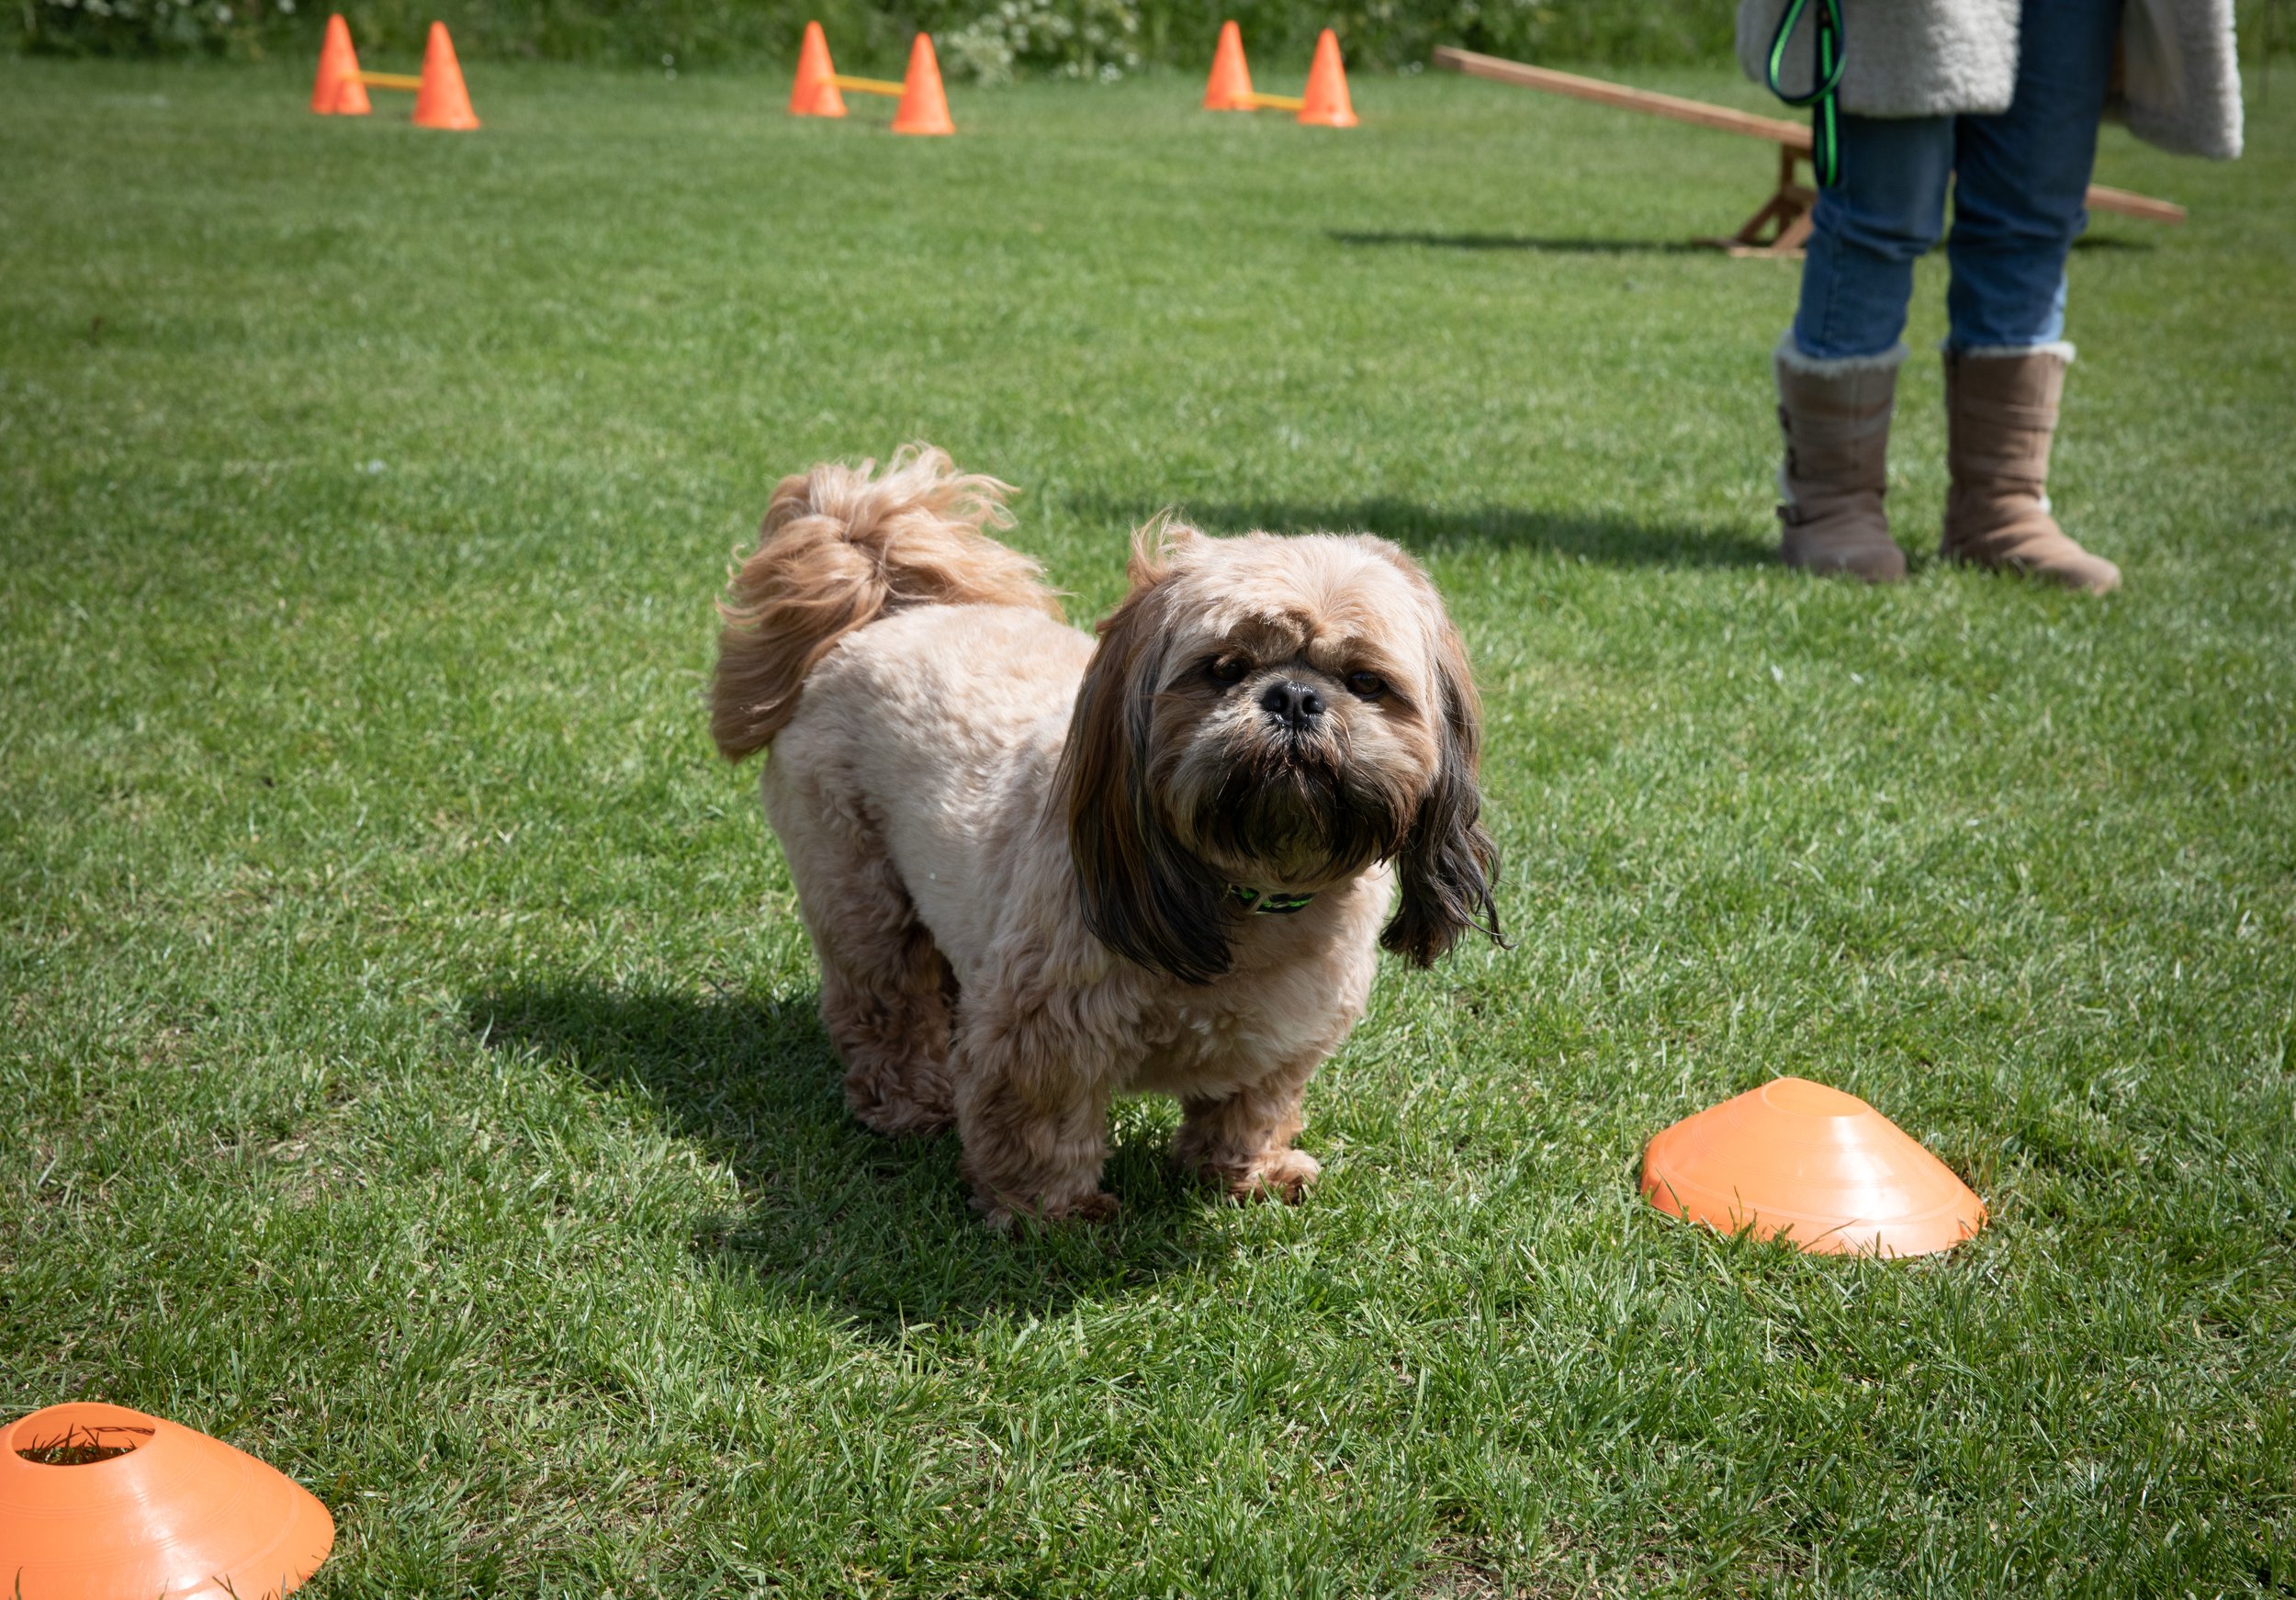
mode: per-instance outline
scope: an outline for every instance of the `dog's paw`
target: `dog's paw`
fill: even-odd
[[[1120,1209],[1118,1197],[1107,1191],[1096,1191],[1056,1206],[1019,1201],[1008,1197],[975,1196],[971,1203],[992,1231],[1008,1233],[1017,1218],[1025,1217],[1046,1223],[1072,1222],[1098,1223],[1113,1218]]]
[[[1120,1207],[1118,1197],[1109,1191],[1097,1191],[1084,1197],[1058,1215],[1063,1218],[1095,1223],[1109,1220],[1118,1213]]]
[[[1229,1182],[1229,1192],[1235,1200],[1272,1199],[1297,1204],[1321,1176],[1321,1163],[1302,1150],[1288,1149],[1263,1156],[1247,1172]]]
[[[930,1108],[905,1104],[892,1107],[852,1108],[856,1120],[874,1132],[888,1137],[934,1137],[952,1128],[956,1122],[952,1113]]]
[[[858,1089],[850,1081],[846,1089],[847,1105],[856,1120],[874,1132],[890,1137],[932,1137],[954,1126],[955,1115],[944,1098],[913,1098],[899,1094],[879,1095]]]

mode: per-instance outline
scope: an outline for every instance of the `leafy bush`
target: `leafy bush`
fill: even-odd
[[[850,70],[890,65],[897,71],[916,27],[952,27],[981,8],[979,0],[923,19],[894,16],[854,0],[17,0],[23,49],[47,53],[307,58],[315,62],[321,29],[331,10],[345,14],[362,58],[419,56],[431,19],[445,20],[465,60],[525,58],[657,66],[791,62],[805,21],[817,17],[828,29],[841,66]]]
[[[1424,62],[1431,47],[1445,42],[1524,59],[1648,63],[1727,57],[1734,0],[909,0],[898,10],[846,0],[459,0],[442,6],[438,0],[17,0],[22,48],[59,53],[314,56],[327,11],[343,9],[362,53],[418,52],[430,18],[444,15],[465,57],[521,57],[676,66],[790,62],[805,19],[819,17],[843,67],[898,72],[914,30],[931,30],[951,73],[991,83],[1029,74],[1108,79],[1153,62],[1201,71],[1224,17],[1239,20],[1254,62],[1277,71],[1302,66],[1320,28],[1336,28],[1351,66],[1378,70]]]
[[[251,53],[270,19],[263,14],[266,5],[276,5],[286,17],[296,14],[296,0],[23,0],[24,42],[28,48],[71,53]]]
[[[984,83],[1009,82],[1020,69],[1036,69],[1071,77],[1111,80],[1141,66],[1139,10],[1131,0],[999,0],[993,8],[946,36],[942,51],[957,72]]]
[[[1209,62],[1210,44],[1224,17],[1238,20],[1253,60],[1304,62],[1321,28],[1336,29],[1350,67],[1390,70],[1425,62],[1435,45],[1448,44],[1522,60],[1651,63],[1724,60],[1730,55],[1735,0],[1331,0],[1304,6],[1294,0],[1166,0],[1151,24],[1149,49],[1153,58],[1187,65]]]

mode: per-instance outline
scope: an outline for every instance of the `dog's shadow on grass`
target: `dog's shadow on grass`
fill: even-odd
[[[1121,1110],[1106,1180],[1122,1208],[1111,1223],[1022,1225],[998,1235],[969,1209],[955,1135],[890,1141],[860,1127],[844,1109],[841,1069],[817,1017],[814,992],[773,999],[615,988],[571,980],[553,985],[502,986],[467,1002],[465,1022],[491,1049],[523,1053],[631,1102],[736,1176],[739,1204],[692,1220],[691,1247],[713,1267],[831,1307],[883,1337],[921,1323],[970,1323],[999,1308],[1024,1315],[1056,1313],[1078,1297],[1115,1293],[1199,1267],[1215,1245],[1205,1223],[1208,1201],[1165,1158],[1170,1133],[1152,1102]]]
[[[1110,495],[1073,498],[1070,509],[1086,521],[1113,521],[1134,526],[1166,509],[1206,532],[1225,535],[1258,529],[1289,534],[1321,531],[1377,534],[1424,556],[1481,548],[1544,550],[1568,558],[1615,566],[1755,567],[1775,564],[1774,537],[1763,529],[1638,521],[1609,514],[1565,513],[1490,505],[1437,508],[1395,497],[1312,502],[1277,500],[1193,501],[1181,496],[1159,501]]]

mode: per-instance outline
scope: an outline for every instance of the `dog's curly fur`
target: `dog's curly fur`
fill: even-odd
[[[1321,1168],[1292,1144],[1306,1083],[1363,1013],[1379,944],[1425,965],[1471,929],[1498,939],[1494,847],[1478,821],[1478,704],[1460,642],[1425,574],[1396,546],[1368,536],[1212,538],[1166,520],[1135,535],[1129,595],[1092,638],[1065,626],[1036,565],[983,532],[1007,524],[1005,484],[956,473],[942,452],[913,445],[885,469],[825,463],[778,486],[758,546],[732,574],[714,693],[713,733],[729,760],[772,747],[761,786],[821,968],[821,1007],[859,1119],[891,1134],[958,1127],[977,1204],[993,1219],[1104,1215],[1115,1202],[1098,1188],[1112,1096],[1163,1091],[1183,1102],[1178,1158],[1236,1195],[1298,1197]],[[1314,897],[1294,915],[1246,915],[1233,885]]]

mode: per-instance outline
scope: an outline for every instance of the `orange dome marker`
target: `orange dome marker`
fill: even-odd
[[[1935,1155],[1859,1098],[1799,1077],[1784,1077],[1682,1121],[1652,1138],[1644,1155],[1640,1189],[1657,1208],[1728,1233],[1748,1227],[1758,1239],[1782,1234],[1808,1253],[1908,1256],[1947,1250],[1973,1235],[1987,1221],[1984,1203]]]
[[[1221,27],[1203,102],[1204,109],[1217,111],[1252,110],[1254,92],[1237,22],[1227,19]]]
[[[952,135],[956,130],[951,120],[930,36],[920,31],[916,37],[901,97],[890,128],[893,133],[917,135]]]
[[[323,1504],[276,1470],[218,1440],[172,1423],[121,1407],[77,1402],[34,1412],[0,1433],[0,1581],[26,1600],[116,1600],[124,1596],[271,1600],[298,1587],[332,1550],[335,1527]]]
[[[371,103],[360,77],[360,69],[345,18],[340,13],[330,16],[325,30],[310,109],[320,115],[370,115]]]
[[[790,115],[843,118],[848,114],[841,92],[834,80],[835,71],[822,27],[818,20],[809,20],[804,29],[795,77],[788,107]]]
[[[443,22],[432,22],[412,118],[414,126],[448,130],[477,130],[481,125],[473,108],[449,35]]]
[[[1327,28],[1320,33],[1297,120],[1303,125],[1345,128],[1356,127],[1340,51],[1334,32]]]

